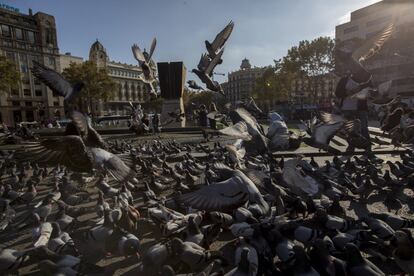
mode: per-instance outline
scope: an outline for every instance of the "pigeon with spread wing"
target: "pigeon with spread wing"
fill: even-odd
[[[208,52],[209,57],[213,60],[219,51],[224,45],[230,36],[233,30],[234,26],[234,22],[230,21],[222,31],[217,34],[213,42],[211,44],[207,39],[205,42],[206,48]],[[221,64],[223,60],[219,59],[218,63]]]
[[[33,60],[32,63],[33,63],[32,74],[41,81],[49,87],[52,91],[56,93],[60,96],[64,97],[65,104],[72,102],[80,92],[84,86],[84,83],[80,82],[76,83],[72,85],[60,74],[54,70],[47,67]]]
[[[108,151],[105,143],[101,137],[88,123],[85,117],[82,113],[74,111],[71,116],[72,122],[66,126],[65,136],[45,139],[38,142],[30,143],[25,145],[15,153],[16,158],[25,161],[36,162],[42,164],[53,165],[60,164],[65,166],[74,171],[81,172],[90,172],[94,169],[107,172],[120,182],[132,179],[135,175],[135,171],[125,164],[121,158],[114,154]]]
[[[217,65],[224,51],[224,49],[220,49],[222,50],[212,59],[206,54],[202,54],[199,63],[197,67],[197,69],[193,69],[192,72],[198,76],[200,80],[204,83],[209,90],[220,93],[220,94],[224,94],[223,90],[220,84],[212,79],[213,73],[213,71]]]
[[[247,153],[254,155],[263,153],[268,151],[268,145],[269,141],[266,137],[263,129],[261,125],[257,121],[248,111],[243,108],[238,108],[228,113],[234,125],[240,122],[244,122],[246,124],[248,133],[252,138],[248,140],[244,139],[242,146],[246,148]]]
[[[346,121],[342,116],[328,113],[322,112],[320,116],[320,121],[316,116],[307,124],[305,124],[306,130],[310,137],[303,138],[303,140],[307,145],[327,151],[336,154],[340,154],[339,150],[332,147],[329,144],[331,140],[336,134],[340,129],[342,129]]]
[[[364,68],[363,63],[375,55],[380,52],[385,43],[389,40],[394,32],[396,23],[392,22],[380,32],[376,35],[365,41],[361,46],[357,47],[355,41],[351,40],[346,41],[337,45],[336,50],[336,56],[339,62],[343,64],[345,70],[350,70],[353,76],[353,80],[359,83],[363,83],[369,81],[371,78],[371,74]]]
[[[241,206],[247,202],[250,204],[258,204],[263,215],[269,211],[269,206],[253,182],[240,170],[234,170],[221,164],[217,164],[221,166],[218,168],[219,173],[228,177],[226,180],[205,186],[196,191],[179,196],[178,200],[186,205],[200,210],[211,211],[229,211]]]
[[[149,54],[146,54],[146,52],[142,52],[140,48],[137,44],[133,44],[132,49],[133,54],[135,59],[137,60],[139,65],[142,69],[143,75],[141,78],[146,84],[148,88],[151,95],[156,95],[155,88],[154,90],[153,83],[156,81],[155,76],[153,68],[151,66],[151,61],[153,54],[155,50],[157,40],[154,38],[152,42]]]
[[[201,90],[204,89],[195,82],[197,81],[192,80],[188,80],[187,83],[190,89],[191,88],[197,90]]]

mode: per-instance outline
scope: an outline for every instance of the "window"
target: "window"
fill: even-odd
[[[17,47],[21,49],[26,49],[26,44],[25,43],[17,42]]]
[[[27,110],[26,113],[26,120],[30,122],[34,121],[34,114],[33,110]]]
[[[55,64],[55,59],[51,57],[48,57],[48,64],[49,66],[53,66],[54,68]]]
[[[53,106],[57,107],[58,105],[59,107],[59,102],[53,102]]]
[[[34,32],[30,31],[27,32],[28,41],[31,43],[35,43],[35,36]]]
[[[20,66],[20,68],[22,73],[28,73],[28,68],[27,64],[22,63]]]
[[[42,90],[40,89],[36,89],[35,92],[35,96],[40,97],[44,96],[43,95]]]
[[[5,37],[11,37],[11,31],[9,26],[7,25],[1,25],[2,35]]]
[[[11,92],[11,96],[19,96],[19,89],[12,89]]]
[[[54,44],[54,34],[52,29],[51,28],[47,28],[46,31],[46,43],[49,44]]]
[[[21,40],[25,39],[23,38],[23,34],[22,29],[19,28],[15,28],[15,35],[16,39]]]
[[[32,102],[26,102],[26,107],[32,107],[32,105],[33,107]]]
[[[344,29],[343,33],[346,34],[357,31],[359,28],[359,26],[357,25],[355,26],[354,26]]]
[[[20,102],[18,101],[12,101],[12,106],[20,106]]]
[[[29,58],[29,64],[33,65],[33,61],[38,62],[40,62],[40,60],[39,56],[34,55],[32,56],[27,57]]]
[[[25,89],[23,90],[24,96],[31,96],[31,90],[29,89]]]
[[[3,46],[8,47],[12,47],[13,45],[12,46],[12,41],[7,39],[4,39],[2,43]]]

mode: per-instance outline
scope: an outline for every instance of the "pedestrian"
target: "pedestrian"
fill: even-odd
[[[153,134],[158,133],[159,131],[159,126],[160,114],[156,113],[155,112],[152,118],[152,124]]]
[[[207,110],[205,105],[203,104],[199,106],[198,115],[199,126],[205,128],[206,128],[208,123],[207,120]]]
[[[150,130],[149,129],[149,118],[147,113],[144,113],[141,122],[142,120],[143,129],[146,131]]]

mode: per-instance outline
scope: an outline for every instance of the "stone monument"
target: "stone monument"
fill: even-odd
[[[161,62],[157,63],[159,84],[161,91],[161,96],[164,100],[162,108],[161,117],[161,123],[173,118],[167,114],[171,112],[182,114],[185,113],[183,100],[182,96],[186,78],[186,69],[183,62]],[[181,122],[177,122],[175,121],[168,126],[185,127],[186,123],[185,115],[184,117],[181,117]]]

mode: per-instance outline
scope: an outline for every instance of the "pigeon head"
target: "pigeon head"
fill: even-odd
[[[241,252],[240,261],[238,265],[239,270],[240,270],[247,273],[249,272],[249,259],[250,249],[246,247],[244,247]]]
[[[301,262],[302,263],[309,263],[309,260],[305,250],[304,247],[297,245],[296,244],[293,248],[293,249],[295,255],[295,259]]]
[[[39,215],[40,214],[34,213],[33,212],[32,219],[31,217],[33,224],[33,225],[38,226],[41,224],[41,219]]]
[[[130,255],[134,255],[138,253],[139,253],[140,249],[140,243],[138,239],[129,239],[125,241],[124,246],[124,251],[125,255],[130,256]]]
[[[316,239],[312,245],[315,250],[315,252],[318,252],[318,254],[325,255],[329,254],[329,251],[327,245],[323,239]]]
[[[391,244],[396,247],[400,245],[409,245],[412,247],[414,247],[414,241],[412,235],[410,231],[406,229],[400,229],[395,232],[394,235],[393,239],[391,240]]]
[[[161,270],[161,274],[159,275],[171,276],[175,276],[176,274],[174,270],[171,266],[167,265],[164,265]]]
[[[351,243],[347,243],[345,246],[346,255],[346,259],[348,263],[353,265],[363,264],[364,262],[364,260],[359,249],[355,244]]]
[[[332,240],[329,236],[325,236],[323,239],[323,241],[325,245],[325,246],[329,251],[331,253],[337,252],[337,251]]]
[[[51,239],[55,238],[59,236],[61,232],[60,226],[57,222],[53,222],[51,223],[52,227],[52,231],[50,237]]]
[[[303,136],[299,136],[295,134],[291,135],[290,134],[289,141],[289,150],[294,150],[299,148],[301,143],[302,143],[302,139],[304,139],[304,137]]]
[[[180,255],[183,251],[184,244],[182,240],[176,237],[171,240],[171,244],[172,252],[176,255]]]
[[[190,216],[188,220],[188,229],[190,233],[191,234],[200,233],[200,230],[198,224],[194,221],[194,217],[192,216]]]

